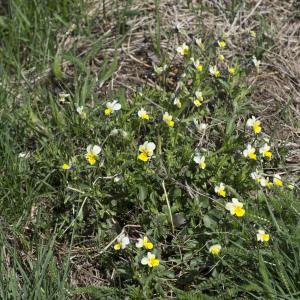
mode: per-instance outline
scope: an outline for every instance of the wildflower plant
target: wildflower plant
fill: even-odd
[[[57,130],[62,146],[49,152],[45,146],[33,155],[34,163],[46,165],[38,175],[44,180],[48,177],[53,187],[46,192],[54,195],[53,210],[60,212],[52,219],[61,223],[62,234],[68,234],[71,227],[77,230],[75,241],[84,244],[83,234],[92,235],[92,250],[100,253],[93,256],[109,283],[125,286],[121,297],[126,298],[131,285],[139,291],[134,299],[151,299],[158,296],[164,298],[177,289],[194,287],[200,291],[216,296],[217,287],[225,291],[227,299],[249,297],[243,290],[250,280],[244,270],[257,271],[257,265],[261,262],[260,255],[265,255],[268,261],[274,262],[272,252],[282,232],[283,218],[290,218],[288,212],[295,216],[296,212],[291,212],[289,205],[292,201],[295,191],[288,188],[289,184],[282,172],[276,170],[280,160],[272,139],[266,141],[264,118],[255,117],[250,97],[251,89],[247,84],[246,76],[255,66],[227,56],[226,51],[230,46],[229,40],[221,38],[212,40],[197,36],[174,47],[174,61],[162,62],[162,67],[155,70],[155,83],[127,94],[123,88],[111,94],[112,100],[92,101],[72,110],[65,109],[65,125],[70,137],[66,139],[59,126]],[[290,200],[285,203],[280,197],[287,192]],[[233,274],[238,278],[236,283],[228,282]],[[236,276],[237,269],[241,270],[243,279]],[[260,286],[250,293],[259,293]],[[233,286],[237,286],[237,292],[233,293]],[[57,136],[45,132],[45,136]],[[210,289],[206,283],[216,287]],[[59,185],[61,192],[56,192]],[[48,147],[56,147],[49,143]]]

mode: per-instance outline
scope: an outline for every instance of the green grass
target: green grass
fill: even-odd
[[[133,88],[131,94],[122,86],[104,94],[102,89],[120,65],[119,52],[104,54],[108,48],[118,49],[121,43],[128,38],[128,22],[140,14],[130,1],[123,1],[121,9],[115,1],[99,8],[106,17],[100,20],[96,14],[88,14],[91,8],[85,1],[25,1],[11,0],[1,8],[0,25],[0,49],[2,82],[0,88],[0,122],[5,125],[0,128],[0,206],[1,210],[0,299],[79,299],[83,296],[93,299],[172,299],[296,299],[300,297],[299,191],[296,185],[293,190],[287,186],[293,183],[288,174],[283,178],[283,188],[264,188],[251,179],[250,173],[259,168],[272,178],[278,168],[285,170],[283,157],[287,149],[275,147],[277,141],[271,139],[273,155],[271,161],[258,156],[257,161],[245,159],[241,153],[249,142],[255,144],[257,149],[264,144],[264,135],[254,136],[246,126],[247,118],[260,113],[250,99],[254,87],[249,87],[246,80],[251,72],[256,72],[250,60],[260,46],[248,37],[243,40],[249,52],[225,60],[237,69],[234,75],[228,74],[225,64],[218,62],[223,76],[216,78],[208,73],[209,65],[215,65],[220,50],[212,38],[203,34],[204,51],[185,35],[163,31],[159,9],[160,2],[156,0],[156,22],[152,46],[161,61],[167,64],[167,69],[155,77],[156,86],[145,85]],[[170,61],[161,44],[161,35],[170,36],[177,34],[180,42],[189,43],[190,52],[189,56]],[[146,234],[154,244],[153,252],[160,260],[160,265],[152,269],[139,263],[148,251],[134,247],[135,241]],[[242,219],[233,216],[224,208],[233,196],[244,203],[246,214]],[[145,141],[154,142],[156,146],[153,157],[146,163],[137,159],[139,148]],[[101,145],[102,150],[94,165],[89,165],[85,157],[88,144]],[[128,234],[132,243],[125,250],[115,251],[114,245],[120,233]],[[106,102],[115,99],[123,106],[109,117],[104,114]],[[259,228],[265,229],[272,236],[268,243],[257,243],[256,234]],[[206,156],[206,168],[202,171],[192,160],[196,151]],[[225,199],[215,194],[214,187],[224,181],[228,195]],[[161,118],[167,110],[175,122],[174,128],[169,128]],[[200,61],[205,69],[198,73],[190,62],[191,54]],[[199,108],[192,103],[197,90],[202,90],[204,100]],[[209,254],[209,246],[219,243],[223,247],[218,257]],[[142,106],[150,115],[150,120],[140,120],[136,114]],[[70,94],[65,103],[58,101],[61,92]],[[65,163],[73,163],[71,171],[60,168]],[[178,109],[173,103],[177,96],[183,105]],[[198,129],[201,122],[209,123],[205,131]],[[79,114],[76,109],[83,105],[86,116]],[[228,17],[233,18],[237,8],[233,5]],[[113,35],[106,35],[107,28],[113,28]]]

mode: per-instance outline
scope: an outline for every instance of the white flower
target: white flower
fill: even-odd
[[[149,113],[143,108],[141,108],[138,112],[138,117],[145,120],[149,120]]]
[[[77,106],[76,110],[79,115],[83,118],[86,118],[86,112],[84,111],[84,107],[82,106],[78,107]]]
[[[158,266],[160,262],[159,259],[157,259],[155,255],[150,252],[148,252],[146,257],[143,257],[141,261],[141,264],[144,265],[148,265],[150,267],[154,267]]]
[[[252,176],[250,177],[258,183],[260,183],[260,182],[262,178],[262,175],[256,170],[255,172],[251,172],[250,176]]]
[[[182,55],[182,56],[190,54],[189,53],[189,47],[185,44],[187,43],[183,43],[181,46],[177,47],[177,52]]]
[[[259,68],[261,62],[262,61],[258,60],[257,59],[254,55],[252,58],[252,61],[254,65],[258,70]]]
[[[22,158],[26,159],[30,157],[31,153],[29,152],[22,152],[20,153],[19,153],[18,157],[21,158]]]
[[[215,187],[215,193],[219,195],[219,196],[226,197],[226,194],[225,187],[224,183],[221,182],[218,186]]]
[[[261,177],[260,181],[260,185],[263,187],[271,188],[273,185],[273,184],[269,179],[269,177],[265,178],[266,177]]]
[[[260,152],[263,156],[264,157],[271,158],[272,156],[272,152],[270,150],[270,146],[266,143],[265,142],[264,146],[259,149],[259,154]]]
[[[246,125],[247,127],[251,127],[256,134],[260,133],[261,131],[261,122],[254,117],[256,116],[253,116],[247,120]]]
[[[138,159],[143,161],[145,162],[149,160],[152,157],[154,149],[156,148],[156,145],[152,142],[145,141],[144,144],[139,146],[139,150],[140,154],[138,155]]]
[[[243,152],[244,157],[249,158],[255,160],[256,160],[255,148],[254,148],[249,144],[248,144],[246,149]]]
[[[88,145],[87,149],[87,153],[92,153],[94,155],[98,155],[101,151],[102,150],[100,146],[96,145],[92,146],[94,145]]]
[[[88,145],[87,150],[87,152],[85,156],[90,165],[94,165],[96,162],[98,158],[98,155],[101,151],[102,150],[100,146],[96,145]]]
[[[196,69],[197,70],[201,72],[203,71],[203,65],[201,65],[199,60],[197,59],[196,61],[192,56],[191,61]]]
[[[142,237],[144,238],[139,238],[136,244],[136,247],[139,248],[143,248],[143,247],[148,250],[151,250],[153,247],[153,243],[149,240],[147,236]]]
[[[197,119],[193,118],[193,122],[199,132],[204,131],[207,129],[208,125],[209,124],[204,123],[200,123],[199,125],[199,121]]]
[[[116,250],[125,249],[130,242],[129,237],[124,235],[125,234],[121,234],[117,239],[117,243],[114,246],[115,251]]]
[[[209,71],[211,75],[216,77],[220,77],[221,75],[220,71],[217,69],[217,66],[209,66]]]
[[[201,169],[205,169],[206,168],[205,157],[206,156],[199,156],[201,155],[197,153],[193,158],[194,162],[197,164],[198,164]]]
[[[257,241],[266,242],[268,242],[270,238],[270,235],[265,232],[265,230],[260,229],[259,231],[258,229],[257,236]]]
[[[170,127],[174,127],[174,121],[172,119],[174,118],[167,112],[165,112],[163,116],[163,121]]]
[[[179,108],[181,108],[182,104],[178,98],[175,98],[173,104],[177,106]]]
[[[199,38],[197,39],[196,37],[195,41],[198,47],[202,50],[204,50],[204,45],[201,38]]]
[[[232,202],[230,202],[226,203],[225,208],[230,211],[231,216],[232,215],[236,215],[238,217],[243,217],[245,213],[245,209],[243,209],[243,203],[239,202],[240,201],[236,198],[232,198]]]
[[[112,113],[121,109],[121,104],[116,100],[112,101],[114,102],[107,102],[105,111],[105,115],[110,115]]]

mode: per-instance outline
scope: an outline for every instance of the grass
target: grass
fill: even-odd
[[[156,1],[142,5],[134,1],[111,2],[83,1],[33,1],[29,4],[18,0],[9,0],[0,10],[0,55],[1,59],[0,114],[0,153],[1,260],[0,293],[2,299],[170,299],[298,299],[300,282],[299,207],[298,168],[293,149],[286,147],[279,132],[289,129],[289,143],[297,146],[298,114],[295,95],[290,93],[285,110],[281,108],[282,96],[269,102],[268,95],[277,91],[275,84],[283,73],[288,77],[286,84],[298,91],[293,70],[279,64],[274,53],[283,55],[272,26],[268,27],[269,14],[262,21],[256,13],[260,8],[246,1],[233,1],[228,8],[225,4],[189,6],[179,3],[171,11],[167,1]],[[152,251],[160,261],[157,267],[150,268],[140,263],[149,250],[134,247],[137,240],[146,235],[155,246]],[[255,182],[250,174],[258,168],[272,181],[274,174],[281,173],[284,187],[266,188]],[[145,141],[154,142],[156,147],[148,163],[137,159],[139,148]],[[244,204],[245,217],[231,216],[225,205],[234,197]],[[257,115],[262,122],[262,134],[256,135],[246,126],[247,118]],[[95,164],[89,164],[85,156],[89,144],[102,146]],[[273,153],[271,161],[260,156],[258,150],[267,139]],[[227,38],[218,27],[221,17],[229,20],[229,31],[238,31]],[[104,113],[107,103],[115,99],[121,104],[122,108],[108,116]],[[246,159],[242,153],[248,143],[256,147],[257,160]],[[125,234],[132,241],[126,249],[115,251],[114,247]],[[270,242],[258,242],[255,237],[260,227],[270,234]],[[200,169],[193,160],[197,153],[205,157],[206,168]],[[175,49],[184,42],[190,47],[188,55],[180,56]],[[262,84],[261,78],[269,76],[268,69],[272,67],[276,70],[273,81]],[[225,182],[226,198],[216,194],[215,189],[221,182]],[[173,115],[174,129],[162,120],[166,111]],[[192,56],[200,60],[204,70],[196,71],[190,60]],[[210,255],[209,250],[214,243],[223,246],[219,255]],[[149,114],[150,120],[140,120],[136,114],[143,107]],[[216,64],[221,72],[221,77],[211,76],[209,67]],[[246,31],[235,21],[244,10],[246,14],[241,22],[249,27]],[[252,64],[253,54],[263,61],[259,71]],[[194,105],[196,91],[202,91],[201,107]],[[275,111],[276,122],[270,122],[264,111]],[[218,47],[216,41],[223,39],[227,42],[225,49]],[[217,28],[212,32],[209,23],[214,17]],[[203,48],[196,45],[195,37],[202,37]],[[249,35],[249,29],[255,29],[258,36],[254,39]],[[272,6],[267,12],[280,13],[279,7]],[[234,74],[228,74],[227,65],[236,67]],[[257,102],[259,91],[267,103]],[[182,102],[181,108],[173,104],[176,97]],[[61,169],[64,163],[71,165],[70,171]],[[59,101],[61,93],[70,94],[63,101]],[[218,54],[224,54],[225,62],[218,61]],[[202,123],[209,124],[206,129],[201,128]]]

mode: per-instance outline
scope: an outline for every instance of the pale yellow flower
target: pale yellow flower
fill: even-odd
[[[231,216],[232,215],[236,215],[238,217],[243,217],[245,213],[245,209],[243,207],[243,203],[239,202],[240,201],[236,198],[232,198],[232,202],[226,203],[225,208],[230,211]]]
[[[228,67],[228,71],[230,75],[234,75],[236,73],[236,69],[233,67]]]
[[[146,162],[151,159],[152,155],[153,157],[153,152],[156,147],[156,145],[152,142],[145,141],[144,144],[139,146],[139,150],[140,154],[138,155],[138,159],[143,161]]]
[[[139,248],[143,248],[143,247],[148,250],[151,250],[153,247],[153,243],[150,241],[149,240],[147,236],[142,237],[144,238],[139,238],[136,244],[136,247]]]
[[[114,100],[113,102],[107,102],[105,111],[104,112],[106,116],[108,116],[116,111],[120,110],[121,108],[121,104],[117,102],[119,101]]]
[[[206,156],[200,156],[200,154],[196,154],[193,158],[194,162],[200,167],[198,168],[204,169],[206,168],[205,157]]]
[[[174,121],[172,119],[174,118],[167,112],[165,112],[163,116],[163,121],[170,127],[174,127]]]
[[[65,103],[67,97],[68,99],[70,96],[70,94],[62,93],[60,93],[59,96],[59,102],[63,104]]]
[[[143,265],[147,265],[152,268],[152,267],[156,267],[160,264],[160,260],[157,258],[156,258],[155,254],[153,254],[150,252],[148,252],[146,257],[143,257],[141,261],[142,266]]]
[[[246,149],[243,152],[244,157],[249,158],[255,160],[257,159],[255,151],[256,151],[255,148],[254,148],[249,144],[248,144]]]
[[[209,249],[209,253],[211,253],[213,255],[219,255],[219,252],[220,254],[222,248],[220,244],[214,244],[216,245],[212,245]]]
[[[204,43],[203,43],[201,38],[197,39],[195,41],[198,47],[202,50],[204,50]]]
[[[87,115],[83,106],[79,106],[81,107],[77,107],[76,110],[79,115],[84,119],[85,119]]]
[[[209,71],[212,76],[219,77],[221,76],[221,74],[217,67],[218,66],[209,66]]]
[[[265,230],[260,229],[259,231],[258,229],[257,236],[257,241],[264,242],[268,242],[270,238],[270,235],[265,232]]]
[[[272,152],[270,150],[270,146],[266,143],[265,142],[264,146],[259,149],[259,152],[264,156],[262,157],[271,158],[272,156]]]
[[[279,174],[275,174],[273,177],[273,181],[274,185],[279,186],[277,187],[282,187],[283,185],[283,183],[280,175]]]
[[[192,56],[191,60],[193,64],[197,71],[198,70],[200,72],[204,71],[203,70],[203,65],[201,64],[200,63],[198,59],[196,60],[195,61],[193,57]]]
[[[220,183],[219,185],[215,187],[215,193],[219,195],[219,196],[226,197],[226,194],[225,187],[224,183]]]
[[[123,233],[122,235],[120,235],[117,239],[117,243],[114,245],[114,249],[117,251],[123,249],[125,249],[130,243],[129,237],[124,235]]]
[[[94,165],[96,162],[98,158],[98,156],[101,151],[102,150],[100,146],[96,145],[88,145],[87,150],[87,152],[85,156],[90,165]]]
[[[149,113],[147,111],[146,112],[144,108],[141,108],[138,112],[138,117],[144,120],[149,120],[150,116],[149,118]]]
[[[180,100],[181,99],[175,98],[173,104],[177,106],[179,108],[183,107],[182,106],[182,104]]]
[[[226,46],[226,42],[224,41],[219,41],[217,42],[219,47],[221,48],[225,48]]]
[[[187,47],[186,43],[183,43],[181,46],[177,47],[177,51],[180,55],[184,56],[189,54],[190,50],[188,46]]]
[[[246,125],[247,127],[251,127],[256,134],[260,133],[262,128],[261,127],[261,122],[254,117],[256,116],[253,116],[247,120]]]

